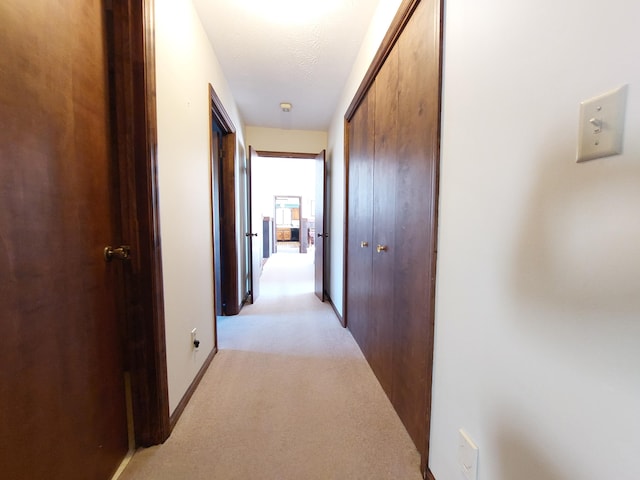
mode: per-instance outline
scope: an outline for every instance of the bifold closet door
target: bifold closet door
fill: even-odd
[[[416,2],[415,9],[405,11],[405,22],[398,31],[395,44],[390,47],[366,92],[348,120],[348,187],[346,309],[348,326],[422,456],[422,472],[427,472],[433,345],[437,207],[438,152],[440,97],[440,2],[423,0]]]
[[[424,1],[419,5],[396,45],[398,52],[398,106],[400,122],[397,141],[398,151],[395,175],[395,232],[394,307],[395,327],[393,331],[393,386],[392,401],[420,452],[427,449],[432,364],[433,332],[433,306],[435,245],[437,182],[439,87],[438,49],[434,10]]]
[[[373,199],[374,111],[374,97],[375,87],[372,87],[352,119],[349,140],[349,168],[348,201],[349,223],[347,244],[348,252],[347,284],[349,289],[346,298],[346,309],[348,313],[348,326],[366,358],[371,363],[371,354],[370,350],[372,331],[370,324],[372,312],[370,306],[372,267],[372,252],[376,250],[372,240],[373,218]]]
[[[393,387],[393,362],[395,306],[394,297],[395,283],[394,276],[396,249],[395,213],[396,207],[396,178],[398,155],[398,106],[397,101],[398,79],[398,51],[394,48],[377,76],[375,83],[375,91],[373,183],[373,222],[372,245],[373,264],[372,285],[370,301],[373,311],[371,318],[372,340],[371,366],[384,389],[391,399]]]

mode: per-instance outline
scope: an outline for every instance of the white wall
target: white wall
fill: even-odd
[[[518,2],[458,0],[446,3],[444,85],[434,391],[431,442],[431,466],[437,480],[463,480],[457,466],[457,429],[464,427],[480,449],[479,480],[634,480],[640,478],[640,241],[640,28],[640,6],[637,2],[581,0],[522,0]],[[625,83],[630,84],[623,155],[576,165],[575,161],[579,102]]]
[[[329,208],[330,212],[329,227],[330,236],[329,263],[329,294],[337,310],[342,314],[343,308],[344,236],[345,194],[344,125],[344,116],[372,61],[401,3],[401,0],[380,0],[379,4],[355,61],[329,129],[327,151],[330,191]]]
[[[268,158],[255,158],[252,163],[253,213],[265,217],[274,217],[274,196],[302,196],[301,218],[307,218],[314,217],[315,212],[311,210],[311,202],[315,202],[315,159]]]
[[[156,0],[155,5],[159,183],[164,292],[170,409],[172,413],[214,346],[213,325],[214,318],[209,157],[209,102],[208,83],[212,84],[238,131],[238,141],[242,143],[241,125],[235,104],[210,44],[190,1]],[[196,353],[191,347],[190,330],[195,327],[202,344]]]
[[[327,148],[327,132],[321,131],[299,130],[292,130],[260,127],[250,126],[246,126],[246,142],[247,146],[251,146],[256,150],[295,153],[318,153]]]

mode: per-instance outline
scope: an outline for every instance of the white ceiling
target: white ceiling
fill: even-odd
[[[246,125],[277,128],[326,131],[339,101],[341,93],[379,0],[193,0]],[[294,105],[289,113],[282,112],[279,106],[282,101]]]

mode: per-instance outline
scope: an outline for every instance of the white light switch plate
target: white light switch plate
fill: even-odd
[[[627,92],[627,86],[625,85],[600,96],[582,102],[580,108],[580,116],[577,163],[622,153],[624,123]]]
[[[458,459],[461,470],[467,480],[477,480],[478,450],[478,448],[465,431],[461,429],[459,430],[458,453]]]

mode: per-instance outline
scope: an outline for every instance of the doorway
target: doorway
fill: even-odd
[[[313,255],[315,281],[320,280],[321,286],[314,289],[323,291],[325,264],[324,255],[317,256],[316,246],[324,243],[325,228],[323,224],[325,172],[324,151],[319,154],[310,154],[258,151],[253,154],[251,165],[252,202],[253,221],[263,225],[261,242],[262,264],[266,263],[272,255],[279,253],[291,253]],[[318,170],[319,156],[322,168]],[[317,222],[320,213],[320,223]],[[317,237],[318,233],[323,237]]]
[[[274,199],[274,216],[276,233],[275,238],[276,253],[307,253],[308,240],[309,234],[309,219],[303,216],[301,196],[276,196]]]
[[[236,315],[240,310],[242,303],[238,289],[240,274],[238,266],[239,250],[242,246],[237,244],[236,189],[236,171],[235,167],[236,145],[236,134],[235,127],[211,84],[209,84],[210,110],[210,151],[211,205],[213,249],[215,280],[215,296],[216,315]]]

